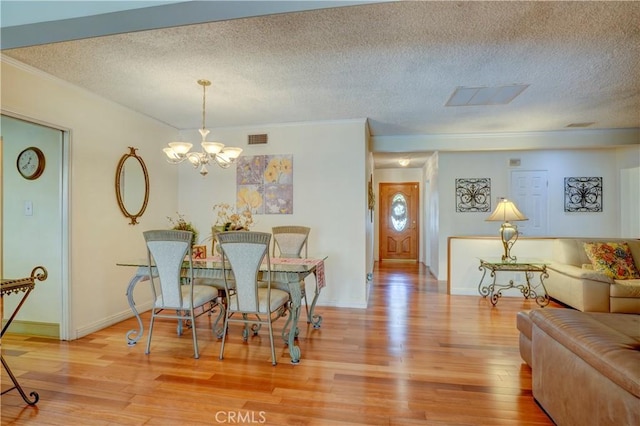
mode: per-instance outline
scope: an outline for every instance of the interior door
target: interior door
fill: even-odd
[[[419,186],[417,182],[408,182],[406,183],[380,183],[379,188],[380,204],[379,227],[379,254],[380,260],[418,260],[418,240],[419,230],[418,226]]]
[[[548,184],[547,171],[543,170],[539,171],[511,171],[511,192],[510,197],[519,209],[529,220],[516,222],[519,232],[525,236],[541,236],[548,235],[547,210],[547,198]]]

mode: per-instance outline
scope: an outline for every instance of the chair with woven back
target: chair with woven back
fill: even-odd
[[[272,257],[291,258],[308,258],[308,238],[310,231],[309,227],[294,225],[278,226],[272,227],[272,232],[274,239],[272,253]],[[304,299],[307,318],[309,318],[309,310],[304,281],[300,281],[300,286],[301,294]],[[288,283],[275,282],[271,284],[276,288],[288,291]]]
[[[199,354],[196,330],[196,317],[214,309],[219,292],[213,286],[194,285],[192,251],[192,232],[177,230],[151,230],[142,232],[146,243],[149,269],[149,274],[154,304],[151,311],[151,319],[145,354],[149,354],[154,325],[156,318],[178,319],[178,335],[182,334],[183,323],[187,322],[191,326],[195,358],[199,358]],[[182,271],[185,266],[185,258],[187,263],[188,270],[185,278]],[[196,315],[197,308],[203,308],[200,313]]]
[[[235,279],[231,284],[224,273],[227,296],[227,304],[220,355],[220,359],[223,359],[226,337],[230,323],[240,323],[244,324],[243,335],[244,341],[248,339],[250,327],[256,335],[262,325],[267,325],[270,339],[272,364],[277,365],[273,334],[273,321],[286,315],[289,309],[289,294],[283,290],[272,288],[271,281],[271,266],[269,252],[271,234],[262,232],[240,231],[218,232],[217,238],[221,248],[223,265],[229,265]],[[268,272],[260,274],[262,261],[266,262],[266,268]]]

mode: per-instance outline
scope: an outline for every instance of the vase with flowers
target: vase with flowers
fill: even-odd
[[[253,224],[253,219],[251,211],[247,209],[242,211],[238,211],[228,203],[220,203],[214,205],[213,209],[216,220],[212,228],[212,233],[211,237],[213,242],[211,246],[215,245],[215,235],[220,232],[239,230],[246,230],[248,231]],[[218,247],[215,247],[215,251],[219,252]],[[212,250],[213,253],[214,246]]]
[[[192,223],[187,221],[182,214],[176,212],[177,218],[167,217],[168,220],[173,230],[178,230],[189,231],[193,233],[192,241],[192,245],[195,245],[198,241],[198,234],[199,236],[198,230],[194,227]]]

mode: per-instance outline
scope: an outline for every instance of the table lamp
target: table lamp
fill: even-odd
[[[529,220],[518,209],[513,202],[503,198],[500,201],[491,215],[485,221],[499,221],[503,222],[500,229],[500,235],[504,250],[502,257],[502,262],[516,262],[516,256],[511,256],[510,251],[518,238],[518,232],[516,224],[511,224],[510,221],[520,221]]]

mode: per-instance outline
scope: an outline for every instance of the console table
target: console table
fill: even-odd
[[[1,283],[1,293],[2,299],[6,295],[23,292],[25,293],[8,320],[2,329],[0,339],[2,338],[29,295],[34,288],[36,280],[43,281],[47,278],[48,274],[46,269],[41,266],[37,266],[32,271],[30,277],[15,279],[6,279],[2,278]],[[12,381],[14,386],[2,392],[2,395],[12,390],[17,389],[25,402],[30,405],[35,405],[39,400],[39,396],[37,392],[33,391],[29,395],[34,399],[30,399],[25,393],[3,357],[4,356],[0,356],[1,362]]]
[[[478,288],[479,293],[484,297],[490,296],[490,301],[494,307],[502,295],[502,291],[514,288],[518,289],[526,299],[534,299],[541,308],[549,304],[549,297],[544,286],[544,279],[548,278],[548,275],[545,262],[540,260],[530,260],[504,261],[497,258],[495,259],[480,259],[480,263],[479,270],[483,271],[482,277],[479,283]],[[512,278],[507,282],[498,282],[498,273],[502,272],[519,272],[524,274],[524,282],[516,284]],[[486,284],[483,282],[488,271],[490,274],[490,283]],[[539,282],[531,284],[535,274],[539,274]]]

